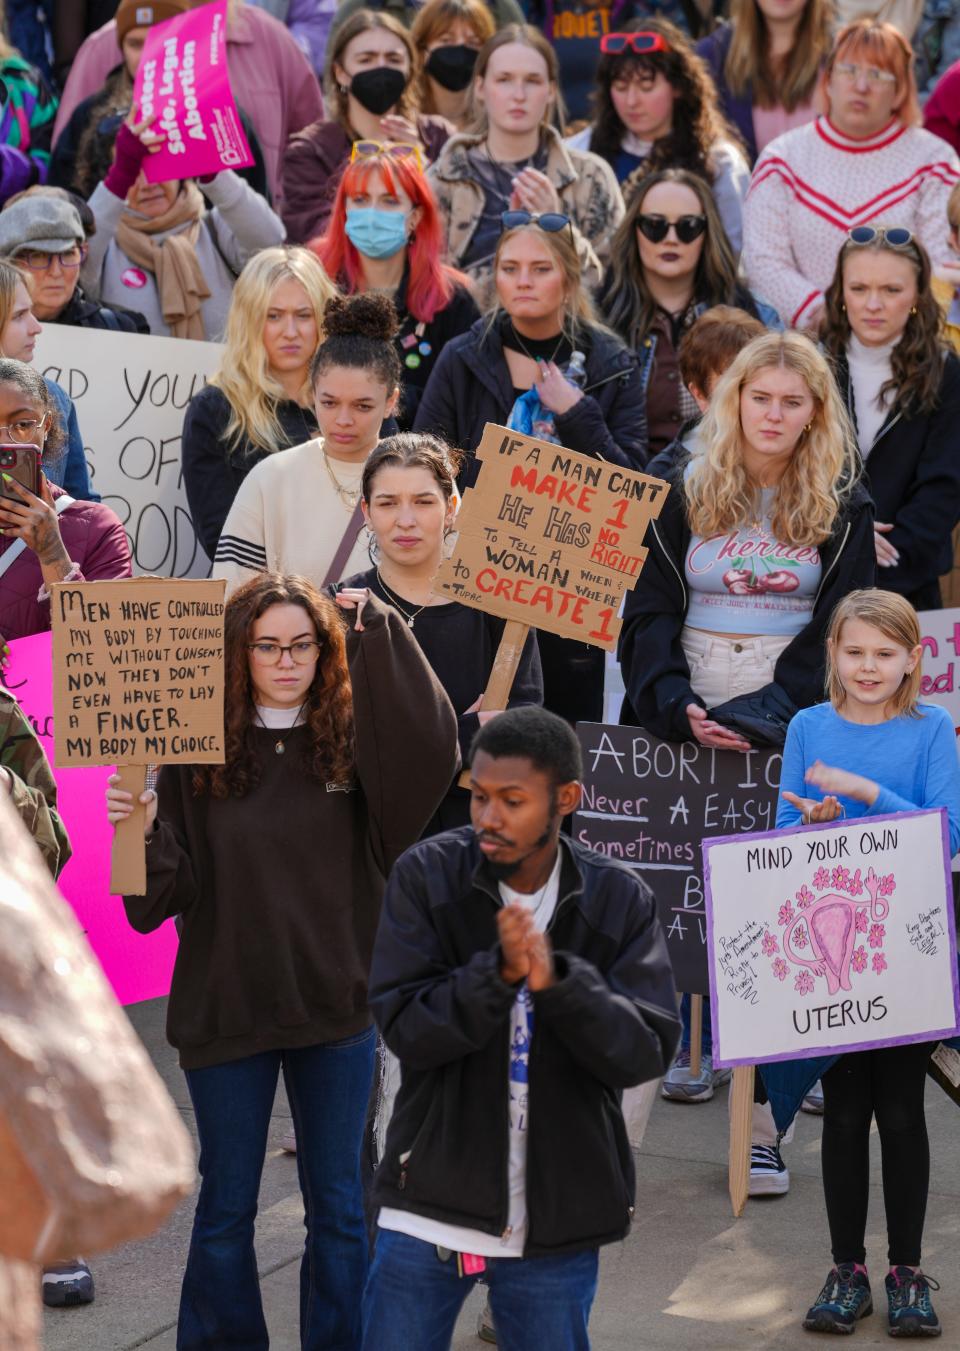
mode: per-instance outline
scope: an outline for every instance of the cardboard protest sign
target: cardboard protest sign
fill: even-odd
[[[678,989],[691,994],[708,992],[707,935],[701,857],[702,838],[774,827],[781,765],[780,752],[759,749],[744,753],[706,748],[694,742],[667,743],[636,727],[581,723],[577,729],[584,760],[583,799],[574,819],[574,835],[582,843],[630,865],[654,891]]]
[[[482,464],[476,485],[464,494],[455,549],[438,574],[437,588],[465,605],[613,651],[621,623],[617,615],[625,591],[634,585],[647,555],[642,542],[649,521],[658,516],[670,487],[662,480],[488,424],[476,453]]]
[[[110,861],[113,832],[105,816],[104,795],[109,767],[54,768],[58,792],[58,811],[68,831],[73,853],[59,879],[58,887],[73,909],[119,1001],[126,1005],[168,994],[178,938],[172,921],[149,934],[137,934],[129,925],[118,902],[110,899]],[[1,682],[18,699],[21,709],[33,727],[50,762],[54,765],[56,732],[53,711],[52,636],[50,632],[10,642],[10,653]]]
[[[134,85],[134,105],[138,122],[155,118],[150,129],[165,136],[163,148],[145,158],[143,169],[149,182],[160,182],[214,174],[223,169],[235,169],[251,165],[254,161],[242,128],[230,86],[227,62],[226,37],[227,0],[210,0],[206,4],[149,27]]]
[[[51,602],[54,670],[54,715],[59,731],[56,764],[63,766],[98,764],[223,763],[224,635],[224,582],[129,579],[113,582],[56,584]]]
[[[703,842],[715,1066],[752,1064],[930,1040],[952,1035],[960,1019],[946,812],[941,809],[871,817]]]
[[[51,325],[42,334],[40,358],[42,375],[61,384],[74,401],[94,488],[118,515],[130,541],[135,573],[179,577],[207,577],[211,562],[196,538],[183,485],[181,438],[185,410],[192,397],[220,365],[223,347],[214,343]]]

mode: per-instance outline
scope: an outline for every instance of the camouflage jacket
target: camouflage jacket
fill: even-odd
[[[66,830],[56,809],[57,787],[50,765],[39,740],[14,698],[5,691],[0,689],[0,766],[10,771],[13,781],[9,799],[40,850],[46,864],[56,879],[72,853]]]

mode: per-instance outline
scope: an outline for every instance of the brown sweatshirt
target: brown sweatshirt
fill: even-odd
[[[457,762],[457,722],[452,707],[404,621],[373,598],[364,610],[364,632],[348,631],[347,644],[355,718],[356,780],[349,790],[315,781],[302,768],[307,726],[284,733],[285,754],[276,754],[277,731],[254,729],[263,776],[246,796],[220,799],[192,794],[190,766],[166,766],[160,774],[158,827],[147,849],[147,895],[124,897],[128,918],[136,930],[150,932],[171,916],[182,916],[182,930],[168,1010],[167,1031],[185,1069],[198,1068],[280,1048],[297,1048],[344,1039],[364,1030],[372,1021],[367,1004],[367,978],[385,878],[396,857],[416,840],[447,790]]]

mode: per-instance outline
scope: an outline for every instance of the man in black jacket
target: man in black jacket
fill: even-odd
[[[364,1351],[407,1351],[411,1347],[448,1345],[459,1310],[482,1270],[486,1272],[501,1351],[577,1351],[588,1346],[587,1323],[596,1285],[599,1245],[624,1238],[633,1216],[634,1168],[620,1107],[621,1090],[660,1076],[671,1060],[680,1027],[668,955],[650,891],[627,867],[560,835],[561,823],[579,804],[580,749],[569,724],[541,708],[526,706],[500,714],[480,729],[472,748],[470,826],[425,840],[402,855],[389,879],[371,971],[370,1000],[385,1042],[401,1061],[402,1081],[373,1195],[380,1208],[376,1253],[366,1293]]]

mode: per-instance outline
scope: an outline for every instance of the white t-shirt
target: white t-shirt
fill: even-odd
[[[520,988],[511,1011],[511,1049],[509,1073],[510,1120],[508,1179],[509,1183],[508,1221],[504,1234],[499,1236],[430,1219],[411,1212],[388,1207],[381,1208],[378,1219],[379,1227],[398,1232],[453,1251],[486,1257],[522,1257],[526,1241],[527,1223],[525,1190],[527,1135],[527,1077],[534,1013],[532,996],[525,982]],[[501,881],[499,888],[504,904],[519,903],[532,911],[536,928],[540,933],[547,929],[557,905],[562,854],[559,849],[555,865],[542,890],[531,894],[516,892]]]

